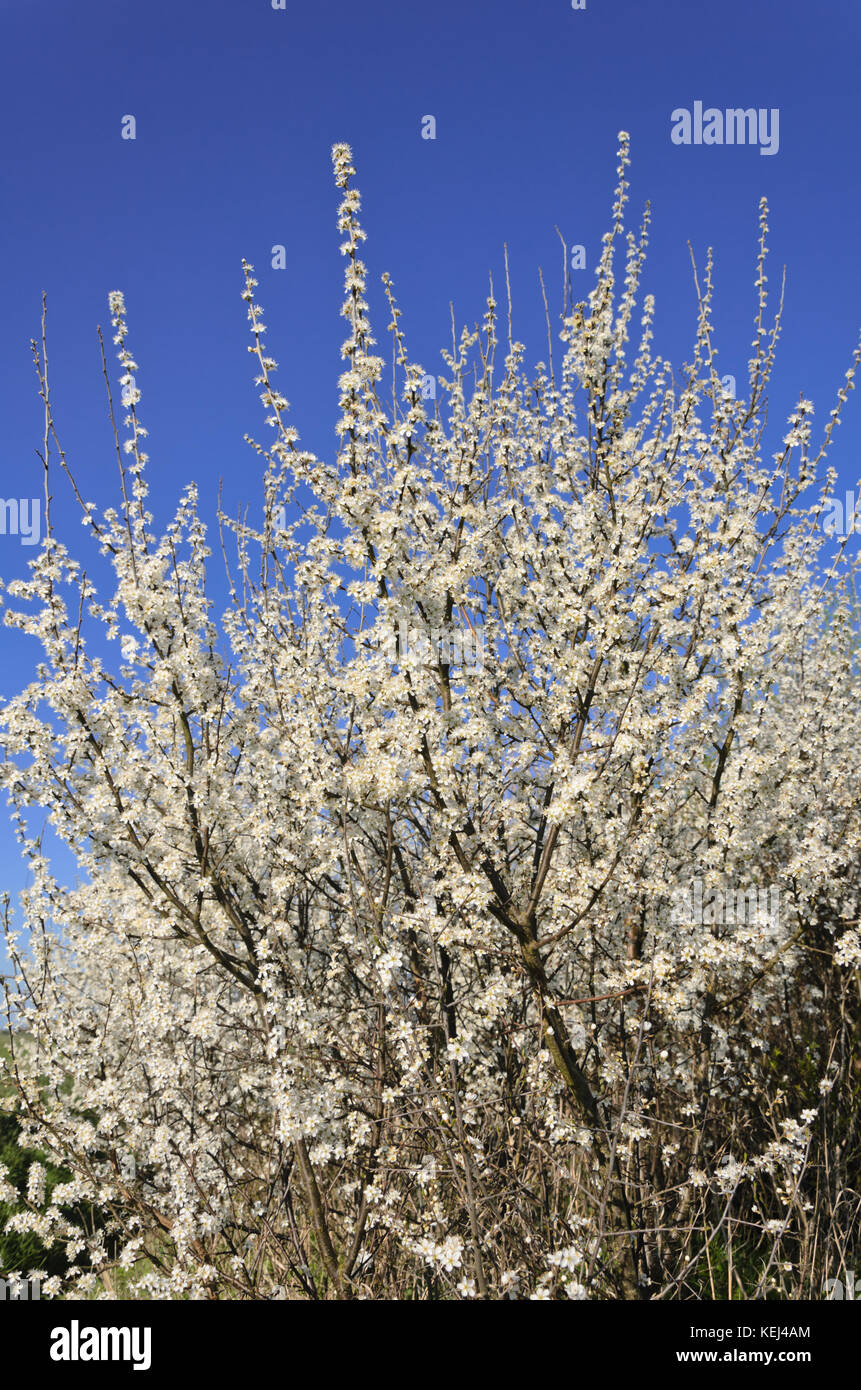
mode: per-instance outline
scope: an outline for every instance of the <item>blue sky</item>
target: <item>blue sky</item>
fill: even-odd
[[[861,326],[857,78],[861,16],[858,0],[733,0],[707,5],[685,0],[588,0],[582,12],[565,0],[436,0],[434,5],[332,1],[273,10],[270,0],[147,0],[142,4],[0,1],[2,320],[0,363],[3,498],[41,495],[41,410],[28,343],[39,332],[40,294],[47,292],[53,396],[59,435],[83,493],[102,507],[116,501],[116,477],[95,328],[101,323],[113,353],[106,296],[116,288],[125,293],[158,524],[168,520],[183,484],[198,482],[204,516],[212,521],[220,478],[228,505],[260,503],[254,458],[242,434],[267,435],[253,380],[240,263],[243,255],[255,265],[278,387],[291,401],[290,421],[307,447],[328,456],[335,441],[343,276],[330,157],[334,141],[353,145],[380,350],[390,352],[378,277],[391,272],[411,353],[435,373],[450,333],[449,300],[460,324],[482,318],[490,271],[502,288],[504,242],[509,250],[517,336],[527,343],[531,362],[547,356],[537,268],[542,265],[554,314],[562,274],[557,225],[567,242],[586,246],[588,269],[575,274],[576,298],[585,297],[610,212],[618,130],[632,134],[630,224],[650,198],[653,228],[643,286],[657,297],[656,350],[676,362],[687,359],[696,314],[687,240],[702,263],[707,245],[715,247],[719,367],[743,383],[752,334],[758,199],[765,193],[771,206],[770,288],[787,265],[787,300],[772,403],[775,434],[800,390],[816,402],[816,422],[825,425]],[[755,146],[677,146],[669,139],[673,109],[707,106],[779,109],[779,152],[768,157]],[[0,695],[9,695],[29,678],[38,653],[30,640],[1,629]],[[857,480],[861,412],[852,396],[832,457],[847,488]],[[54,487],[56,528],[83,556],[88,548],[78,515],[59,476]],[[11,833],[0,826],[0,878],[13,893],[24,883]],[[0,575],[23,575],[34,550],[0,534]],[[286,246],[286,270],[271,269],[271,247]],[[436,117],[436,140],[420,137],[425,115]],[[136,117],[135,141],[120,138],[126,115]]]

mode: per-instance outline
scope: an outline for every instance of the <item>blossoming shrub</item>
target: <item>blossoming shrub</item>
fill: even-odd
[[[333,149],[347,271],[338,448],[332,461],[303,450],[274,381],[250,265],[243,289],[269,437],[258,443],[266,521],[259,531],[222,516],[230,607],[218,621],[205,591],[209,551],[191,485],[164,535],[154,535],[124,298],[110,295],[126,405],[119,505],[99,519],[75,486],[89,534],[114,567],[116,590],[104,599],[51,528],[25,582],[10,584],[6,620],[43,643],[38,679],[2,708],[3,777],[33,879],[9,945],[17,968],[7,999],[31,1041],[10,1072],[23,1136],[70,1170],[71,1182],[25,1199],[32,1227],[87,1253],[47,1292],[111,1291],[114,1267],[130,1272],[136,1293],[155,1297],[640,1298],[816,1295],[852,1254],[858,1238],[859,849],[856,561],[824,547],[820,519],[834,475],[824,458],[859,360],[857,352],[818,446],[809,401],[800,397],[778,449],[765,455],[766,405],[781,311],[767,322],[765,205],[762,209],[753,350],[743,397],[726,395],[716,369],[710,259],[705,269],[691,361],[676,373],[652,350],[654,300],[638,301],[649,226],[625,233],[627,137],[622,138],[614,209],[589,300],[564,313],[561,338],[531,372],[490,296],[482,326],[454,335],[434,409],[423,398],[424,367],[410,358],[389,277],[394,393],[384,405],[365,292],[358,195],[348,146]],[[37,805],[78,861],[76,886],[61,885],[26,818]],[[37,349],[47,454],[58,455],[45,356]],[[105,1223],[85,1233],[57,1205],[84,1200],[99,1205]]]

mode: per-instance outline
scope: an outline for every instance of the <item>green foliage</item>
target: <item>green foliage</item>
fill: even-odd
[[[23,1208],[0,1202],[0,1278],[14,1271],[26,1272],[32,1269],[42,1269],[49,1275],[63,1273],[68,1265],[62,1246],[54,1245],[48,1250],[33,1233],[6,1232],[5,1228],[8,1218]],[[57,1184],[71,1179],[69,1174],[49,1163],[43,1154],[22,1148],[18,1144],[20,1129],[14,1114],[0,1113],[0,1165],[5,1165],[9,1179],[19,1191],[26,1190],[27,1177],[31,1163],[38,1159],[46,1169],[46,1192],[49,1196]]]
[[[755,1243],[733,1238],[731,1251],[721,1237],[716,1237],[709,1243],[708,1250],[704,1249],[690,1281],[690,1286],[695,1292],[694,1296],[701,1301],[721,1301],[730,1299],[729,1286],[732,1281],[731,1301],[744,1301],[750,1299],[761,1278],[767,1259],[757,1248]],[[772,1290],[765,1295],[766,1299],[779,1297]],[[732,1265],[730,1268],[730,1252],[732,1256]]]
[[[48,1275],[64,1275],[70,1264],[63,1243],[56,1243],[47,1249],[35,1234],[6,1231],[7,1220],[25,1208],[23,1202],[14,1205],[0,1201],[0,1279],[17,1270],[25,1274],[32,1269],[40,1269]],[[70,1181],[72,1176],[67,1170],[52,1163],[42,1151],[21,1147],[19,1143],[20,1125],[14,1114],[0,1111],[0,1164],[7,1170],[8,1180],[20,1192],[26,1192],[29,1169],[33,1161],[39,1161],[46,1171],[45,1192],[47,1201],[58,1184]],[[72,1207],[62,1207],[63,1213],[78,1224],[84,1224],[91,1230],[105,1221],[89,1203],[80,1203]],[[0,1034],[0,1053],[9,1055],[9,1034]],[[75,1259],[81,1268],[87,1268],[89,1261],[83,1251]],[[0,1097],[10,1094],[10,1089],[0,1076]],[[71,1089],[72,1081],[69,1076],[63,1087],[64,1092]]]

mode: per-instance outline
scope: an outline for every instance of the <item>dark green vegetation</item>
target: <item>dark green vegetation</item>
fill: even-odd
[[[16,1205],[0,1201],[0,1278],[16,1272],[26,1276],[30,1270],[40,1270],[47,1276],[64,1274],[69,1265],[63,1241],[47,1248],[32,1232],[20,1233],[6,1229],[9,1218],[24,1208],[24,1202]],[[58,1184],[71,1180],[71,1174],[50,1162],[43,1152],[20,1147],[20,1125],[14,1114],[0,1110],[0,1167],[5,1167],[7,1179],[19,1192],[26,1193],[30,1165],[38,1160],[46,1170],[46,1195],[48,1199]],[[95,1214],[89,1204],[80,1204],[74,1208],[63,1208],[66,1215],[92,1228]],[[4,1031],[0,1036],[0,1053],[9,1055],[9,1033]],[[0,1077],[0,1098],[9,1094],[9,1085]],[[76,1258],[81,1267],[87,1268],[88,1261],[80,1253]]]

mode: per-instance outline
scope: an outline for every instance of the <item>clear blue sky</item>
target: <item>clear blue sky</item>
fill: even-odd
[[[336,140],[352,143],[362,195],[373,308],[380,305],[379,274],[392,273],[412,354],[434,373],[449,335],[449,300],[461,324],[482,318],[489,270],[501,289],[503,243],[509,244],[517,336],[527,342],[531,361],[547,356],[536,267],[555,296],[562,276],[556,224],[568,242],[586,245],[589,268],[574,283],[584,298],[610,208],[618,130],[632,134],[631,222],[650,198],[654,217],[644,286],[657,296],[656,350],[686,360],[696,315],[687,240],[701,261],[709,243],[715,248],[720,367],[743,383],[750,348],[758,199],[767,194],[771,207],[770,288],[788,265],[786,316],[772,401],[775,432],[800,389],[812,398],[824,426],[861,325],[858,150],[861,7],[856,0],[731,0],[709,5],[686,0],[589,0],[583,12],[563,0],[436,0],[432,5],[331,0],[273,10],[269,0],[0,1],[2,317],[0,368],[3,497],[40,496],[41,411],[28,344],[38,334],[41,292],[47,291],[55,415],[63,443],[84,495],[105,506],[114,502],[116,479],[95,328],[101,322],[113,353],[106,295],[118,288],[126,295],[157,521],[163,524],[187,480],[199,482],[204,516],[213,520],[219,478],[229,504],[260,502],[253,455],[242,434],[267,435],[250,359],[239,261],[254,262],[280,389],[306,446],[327,455],[334,445],[343,287],[329,149]],[[670,114],[697,101],[711,107],[779,108],[780,149],[672,144]],[[1,629],[0,695],[28,680],[37,655],[30,640]],[[861,401],[852,396],[833,458],[847,487],[860,473]],[[58,531],[84,554],[86,535],[58,476],[54,504]],[[0,535],[0,571],[5,581],[24,572],[34,551]],[[0,825],[0,876],[12,891],[23,883],[11,834]],[[287,246],[287,270],[270,269],[271,247]],[[437,139],[421,139],[421,118],[436,117]],[[136,140],[120,138],[125,115],[136,117]],[[390,341],[380,309],[377,338],[386,356]]]

